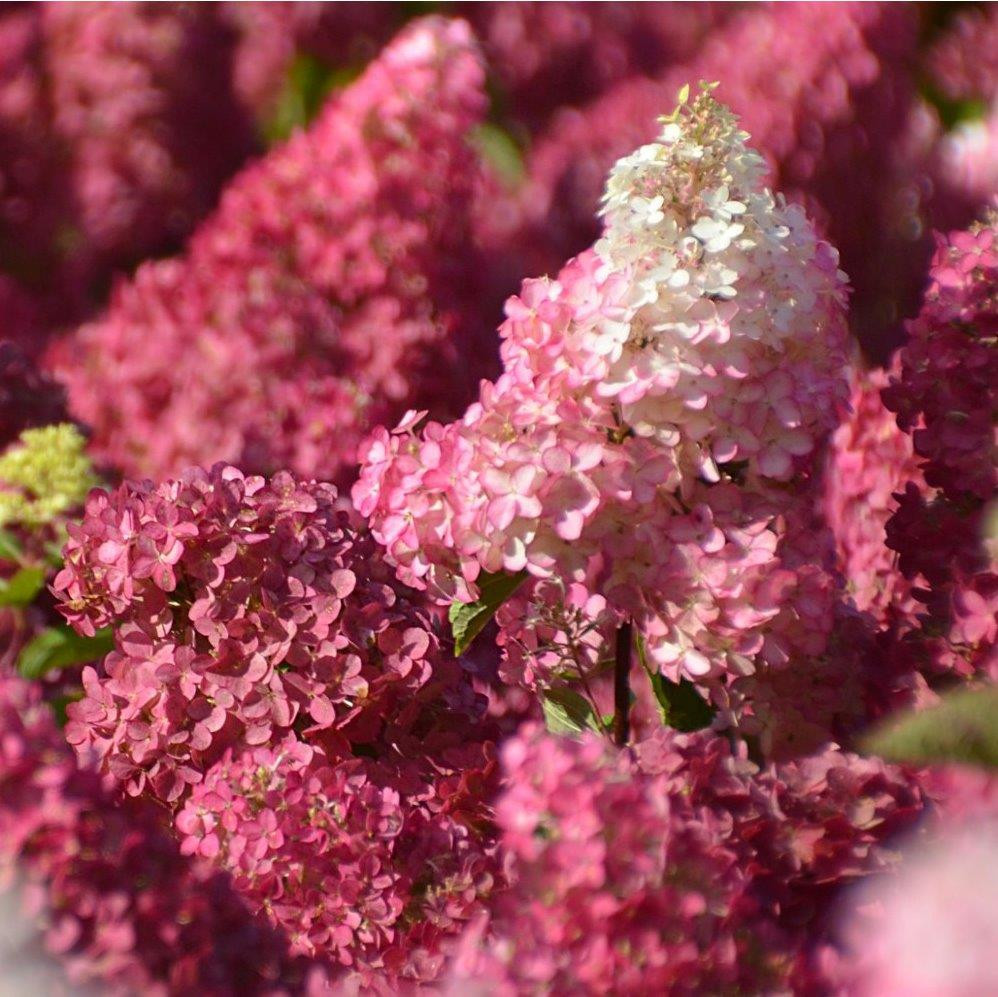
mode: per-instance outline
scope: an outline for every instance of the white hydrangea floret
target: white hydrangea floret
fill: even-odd
[[[828,380],[840,380],[845,395],[845,277],[837,268],[836,251],[818,239],[802,210],[765,187],[766,161],[750,147],[732,112],[714,100],[707,85],[692,103],[684,91],[677,111],[664,120],[659,139],[615,163],[603,197],[604,236],[594,247],[607,273],[628,270],[635,289],[627,339],[598,393],[620,399],[621,419],[639,435],[681,440],[680,462],[692,473],[715,481],[718,463],[747,460],[755,472],[782,480],[791,477],[795,457],[811,451],[815,438],[830,429],[835,419],[828,405],[808,406],[808,398],[828,396]],[[796,413],[789,426],[786,411]]]

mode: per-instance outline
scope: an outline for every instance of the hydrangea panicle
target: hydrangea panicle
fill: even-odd
[[[487,993],[617,994],[782,992],[790,989],[811,948],[828,936],[831,901],[838,886],[893,867],[897,858],[888,843],[893,833],[911,826],[923,809],[918,786],[902,771],[830,748],[803,762],[759,769],[711,732],[681,735],[660,730],[631,756],[588,734],[578,741],[553,736],[529,724],[502,749],[507,783],[496,809],[509,871],[509,887],[494,894],[489,919],[469,928],[455,960],[451,993],[479,986]]]
[[[418,416],[407,417],[393,432],[377,429],[362,449],[362,472],[352,497],[404,580],[444,600],[474,600],[479,572],[526,571],[536,580],[556,579],[604,598],[612,618],[633,617],[655,664],[672,677],[713,679],[793,656],[796,645],[768,629],[783,613],[779,602],[788,574],[778,550],[784,519],[806,495],[817,454],[846,404],[844,285],[833,248],[818,240],[801,210],[763,187],[763,164],[732,116],[706,90],[664,122],[660,139],[618,162],[608,180],[602,240],[563,268],[556,279],[529,280],[507,304],[501,352],[504,370],[457,423],[428,425],[417,435]]]
[[[92,751],[131,794],[146,792],[175,807],[227,748],[262,746],[290,731],[323,733],[369,746],[369,751],[421,755],[459,744],[465,731],[457,720],[475,721],[484,707],[459,663],[443,652],[435,621],[380,563],[371,537],[353,527],[332,486],[300,482],[285,472],[266,482],[219,463],[209,472],[195,470],[158,486],[147,482],[89,494],[82,523],[70,526],[64,567],[53,583],[63,614],[84,634],[106,625],[114,627],[116,648],[98,668],[83,671],[84,699],[68,707],[67,739],[85,754]]]
[[[431,405],[443,416],[467,403],[466,383],[493,370],[495,335],[477,312],[475,251],[466,212],[481,169],[468,135],[484,111],[483,69],[466,24],[429,17],[407,27],[350,87],[332,96],[315,122],[239,174],[224,191],[219,208],[197,229],[182,258],[144,263],[132,281],[119,284],[106,317],[80,328],[57,356],[75,410],[93,429],[93,451],[132,476],[177,474],[189,464],[231,460],[248,471],[271,473],[284,468],[327,479],[350,477],[358,442],[374,423],[392,422],[410,405]],[[135,348],[154,338],[156,350]]]
[[[71,983],[113,994],[197,992],[271,994],[277,981],[288,992],[307,992],[311,970],[316,990],[325,977],[320,965],[289,955],[287,940],[263,921],[254,917],[222,872],[202,859],[186,859],[162,823],[162,810],[152,804],[133,801],[121,808],[95,771],[79,768],[49,710],[41,701],[38,686],[8,675],[0,679],[0,869],[6,886],[20,878],[30,923],[43,933],[46,948],[58,958]]]

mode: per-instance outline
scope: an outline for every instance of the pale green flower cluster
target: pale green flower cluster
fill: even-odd
[[[85,440],[77,428],[69,424],[57,424],[23,431],[17,442],[0,456],[0,526],[17,525],[32,527],[47,524],[60,514],[81,503],[90,489],[98,483],[91,464],[85,452]]]

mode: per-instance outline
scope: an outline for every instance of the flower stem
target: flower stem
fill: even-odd
[[[626,622],[618,628],[616,638],[616,650],[614,676],[614,710],[613,733],[615,743],[619,746],[626,746],[630,733],[629,715],[630,705],[630,682],[632,631],[632,623]]]

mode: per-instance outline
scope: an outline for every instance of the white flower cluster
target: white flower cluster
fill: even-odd
[[[745,459],[763,476],[785,480],[793,474],[794,458],[810,453],[818,436],[834,424],[834,413],[820,400],[828,397],[829,379],[841,379],[845,360],[844,281],[834,249],[817,239],[802,210],[764,187],[765,160],[748,146],[733,114],[713,99],[706,85],[691,104],[682,92],[679,107],[664,123],[659,139],[617,162],[609,178],[603,203],[604,236],[594,248],[608,271],[631,270],[634,309],[626,333],[619,337],[610,373],[600,392],[619,401],[623,420],[634,433],[681,449],[680,465],[692,463],[702,479],[719,480],[718,464]]]

